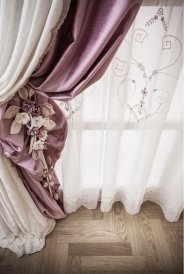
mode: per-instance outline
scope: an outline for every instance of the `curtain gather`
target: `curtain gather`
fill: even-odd
[[[68,100],[76,96],[82,91],[97,80],[102,76],[116,51],[121,43],[133,21],[137,13],[142,1],[138,0],[95,0],[91,1],[87,0],[77,0],[71,2],[69,13],[64,23],[59,30],[52,48],[46,56],[38,69],[32,75],[28,83],[35,90],[43,92],[52,99]]]
[[[45,242],[45,237],[53,228],[55,224],[54,220],[44,217],[40,212],[33,201],[25,187],[21,179],[21,165],[19,171],[16,165],[16,159],[27,157],[24,149],[24,155],[22,151],[26,146],[23,133],[19,135],[6,135],[10,121],[6,120],[1,117],[2,113],[10,102],[6,103],[27,81],[31,74],[42,60],[43,56],[52,44],[56,31],[63,22],[69,8],[70,0],[19,0],[12,1],[10,0],[0,0],[0,106],[0,153],[4,152],[5,156],[12,156],[15,162],[13,166],[4,156],[0,155],[0,246],[9,248],[19,256],[28,253],[32,253],[42,249]],[[30,168],[30,160],[26,169],[23,169],[25,176],[29,176]],[[17,100],[17,94],[13,100]],[[28,190],[32,195],[31,189]],[[35,165],[32,162],[34,169]],[[33,177],[35,180],[35,173]]]
[[[15,94],[17,90],[21,88],[26,83],[40,61],[42,56],[48,47],[55,28],[60,26],[56,24],[61,24],[66,16],[69,6],[70,1],[66,0],[23,0],[20,1],[2,0],[0,2],[0,103],[6,101]]]
[[[33,159],[32,155],[29,153],[30,137],[24,127],[17,136],[10,134],[12,121],[7,121],[4,116],[9,107],[15,106],[19,107],[20,113],[15,112],[13,119],[15,115],[16,128],[20,124],[20,117],[26,116],[22,109],[22,105],[26,104],[29,109],[29,116],[27,122],[21,121],[29,127],[31,122],[34,118],[31,116],[38,116],[37,120],[42,121],[47,118],[42,114],[43,110],[41,106],[46,103],[54,109],[53,121],[57,125],[49,133],[46,142],[47,149],[44,148],[43,142],[39,143],[46,151],[44,157],[50,156],[53,168],[56,161],[59,157],[64,145],[67,132],[66,120],[62,112],[52,100],[57,92],[61,99],[67,94],[66,98],[70,98],[76,95],[84,89],[87,85],[91,84],[100,77],[106,68],[112,57],[129,28],[136,14],[141,3],[140,0],[129,1],[113,0],[104,1],[100,0],[89,1],[83,0],[71,1],[69,12],[64,23],[61,27],[56,35],[55,40],[50,50],[38,67],[31,78],[26,87],[19,90],[23,94],[29,88],[33,89],[35,93],[34,99],[28,97],[23,103],[17,94],[6,104],[1,107],[0,116],[0,126],[2,129],[0,139],[3,153],[15,163],[28,190],[41,212],[52,218],[62,218],[65,216],[63,211],[62,200],[62,194],[57,203],[42,186],[48,185],[50,191],[51,185],[58,187],[59,183],[57,178],[54,173],[51,180],[49,170],[42,170],[40,162],[48,164],[45,158],[40,157],[42,161]],[[34,144],[38,143],[38,132],[41,128],[42,132],[46,128],[37,126],[36,130],[28,133],[33,135],[35,140]],[[32,108],[34,101],[40,106],[42,115],[37,113],[37,107]],[[42,173],[48,173],[46,182],[42,180]],[[64,90],[64,93],[59,90],[61,86]],[[71,90],[68,89],[68,85],[71,86]],[[85,86],[83,83],[86,76]],[[36,82],[39,86],[35,85],[35,76]],[[75,88],[78,82],[78,89]],[[39,73],[44,71],[44,75]],[[86,75],[87,71],[89,75]]]
[[[0,155],[0,165],[1,169],[0,176],[0,247],[7,248],[11,250],[19,256],[36,252],[40,250],[44,247],[45,243],[45,238],[47,234],[51,232],[55,225],[55,221],[49,218],[44,217],[40,212],[31,198],[29,194],[23,185],[15,167],[11,165],[10,161],[3,156]]]

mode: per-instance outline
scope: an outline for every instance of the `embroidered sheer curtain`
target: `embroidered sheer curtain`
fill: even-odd
[[[3,64],[1,68],[0,79],[0,118],[0,141],[2,153],[14,163],[24,183],[36,205],[43,213],[52,218],[60,218],[64,217],[61,191],[57,193],[54,191],[59,184],[53,170],[55,161],[59,157],[64,144],[67,131],[65,120],[60,110],[50,98],[66,99],[74,97],[95,81],[101,77],[112,57],[128,30],[141,4],[141,0],[130,1],[112,0],[107,1],[105,6],[103,0],[90,1],[84,0],[71,1],[70,9],[65,22],[54,37],[52,47],[40,64],[42,56],[49,44],[51,36],[51,26],[55,27],[57,20],[61,24],[68,7],[69,0],[52,0],[15,1],[11,7],[11,1],[2,0],[1,5],[2,20],[1,25],[1,59]],[[43,133],[49,122],[55,127],[49,128],[49,134]],[[43,103],[50,109],[49,114],[53,119],[48,118],[48,109],[44,114]],[[42,153],[45,148],[43,143],[47,138],[47,147],[44,157]],[[6,43],[10,39],[10,45],[6,48]],[[25,123],[29,130],[25,131]],[[81,46],[84,50],[81,56]],[[18,200],[17,192],[14,198]],[[29,84],[25,85],[30,77]],[[35,91],[29,90],[31,86]],[[4,180],[0,180],[3,185]],[[18,91],[20,92],[13,96]]]
[[[146,200],[152,200],[160,205],[168,221],[177,221],[183,208],[182,195],[182,130],[181,126],[182,112],[181,98],[182,86],[182,13],[182,1],[145,1],[142,5],[131,28],[126,36],[103,78],[89,88],[81,95],[75,98],[70,104],[60,103],[61,107],[65,112],[66,116],[70,117],[68,139],[62,156],[56,167],[57,176],[63,177],[64,205],[68,213],[75,211],[82,205],[88,208],[95,208],[98,200],[101,200],[101,208],[102,212],[109,211],[115,201],[122,201],[128,213],[133,214],[138,213],[142,202]]]

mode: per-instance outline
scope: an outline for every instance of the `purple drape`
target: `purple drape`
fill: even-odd
[[[10,133],[10,127],[13,119],[8,120],[3,118],[4,113],[6,108],[13,105],[20,106],[21,104],[21,100],[17,93],[9,102],[4,104],[0,106],[0,148],[5,156],[10,159],[12,163],[16,165],[18,172],[30,194],[32,198],[43,215],[51,217],[57,219],[64,217],[65,215],[62,209],[62,194],[60,190],[59,197],[60,195],[58,202],[49,196],[49,194],[43,187],[41,183],[43,179],[43,167],[40,159],[34,160],[29,152],[29,148],[30,136],[26,134],[26,129],[22,128],[21,132],[15,135]],[[46,103],[50,103],[53,105],[55,112],[52,119],[56,123],[56,127],[51,131],[48,132],[47,144],[47,148],[45,151],[45,157],[49,156],[52,160],[53,167],[59,158],[62,150],[64,146],[67,134],[67,125],[66,120],[62,112],[55,102],[54,102],[47,97],[38,95],[36,101],[41,104]],[[54,172],[53,176],[56,186],[59,186],[59,182]]]
[[[66,119],[59,108],[52,99],[65,100],[69,100],[76,96],[90,85],[99,79],[103,74],[127,32],[141,4],[142,0],[72,0],[69,11],[64,23],[58,31],[51,49],[43,59],[40,65],[33,74],[28,83],[28,85],[38,94],[37,98],[40,103],[48,102],[53,105],[56,112],[54,116],[54,120],[57,125],[53,131],[49,132],[47,153],[52,158],[53,165],[59,157],[64,145],[67,133],[67,128]],[[61,198],[58,203],[52,198],[47,193],[40,183],[42,175],[42,167],[39,160],[34,161],[28,151],[29,138],[22,128],[20,135],[10,135],[10,126],[11,122],[2,118],[4,112],[8,103],[0,106],[0,142],[3,153],[16,165],[24,183],[41,212],[50,217],[58,219],[64,216]],[[8,104],[9,105],[19,104],[17,95]],[[56,183],[57,179],[54,173]]]
[[[99,79],[103,74],[127,32],[141,4],[142,0],[73,0],[67,17],[57,34],[56,39],[52,48],[39,67],[32,76],[28,84],[33,88],[37,90],[46,93],[51,99],[68,100],[76,96],[90,85]]]

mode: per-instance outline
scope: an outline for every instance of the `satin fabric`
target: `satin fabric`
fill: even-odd
[[[35,161],[29,153],[29,146],[30,136],[26,135],[25,128],[24,126],[18,135],[10,134],[10,127],[13,119],[8,120],[3,118],[3,115],[8,106],[15,105],[20,106],[20,97],[16,94],[9,102],[4,104],[0,106],[0,151],[15,164],[20,175],[32,198],[41,212],[46,216],[57,219],[65,217],[65,213],[63,212],[62,199],[62,190],[59,194],[59,201],[57,202],[49,196],[48,192],[44,189],[40,182],[43,180],[43,167],[40,159]],[[44,103],[51,103],[56,113],[52,116],[52,120],[56,123],[56,127],[51,131],[48,132],[47,145],[47,149],[43,152],[45,153],[45,157],[49,156],[52,160],[53,167],[60,156],[62,150],[64,146],[67,134],[67,123],[65,118],[62,112],[55,102],[47,97],[41,95],[37,95],[37,102],[41,104]],[[57,187],[60,185],[56,175],[54,172],[53,177]]]
[[[76,0],[71,2],[69,11],[65,21],[57,33],[52,47],[30,79],[28,85],[34,89],[39,94],[38,99],[40,103],[47,102],[53,104],[56,112],[54,117],[57,125],[56,129],[49,133],[47,154],[50,154],[54,164],[59,157],[64,145],[67,133],[67,125],[63,113],[51,99],[68,100],[76,96],[86,88],[100,78],[103,74],[128,30],[139,8],[142,1],[138,0],[95,0],[91,1],[85,0]],[[11,121],[5,120],[2,117],[7,106],[15,103],[19,104],[17,95],[12,100],[0,107],[0,142],[4,155],[10,159],[17,167],[24,183],[38,207],[43,214],[56,219],[61,218],[65,216],[62,205],[62,194],[59,203],[51,199],[40,183],[42,175],[42,167],[39,160],[35,162],[28,152],[29,140],[23,129],[19,135],[10,135],[10,125]]]
[[[46,93],[51,99],[68,100],[76,96],[90,85],[99,79],[103,74],[127,32],[137,13],[142,1],[138,0],[79,0],[71,1],[69,12],[66,19],[57,34],[53,47],[45,57],[41,65],[33,74],[28,83],[33,88],[38,91]]]

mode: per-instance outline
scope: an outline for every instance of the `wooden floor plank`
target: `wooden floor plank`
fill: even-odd
[[[100,213],[100,204],[96,210],[88,210],[82,207],[76,212],[69,215],[66,219],[58,221],[54,230],[47,238],[45,248],[40,252],[19,258],[9,250],[0,248],[0,274],[68,274],[72,273],[93,274],[178,274],[183,273],[183,220],[181,216],[177,223],[171,223],[166,221],[159,206],[151,202],[147,202],[143,204],[139,213],[135,215],[129,215],[125,210],[123,205],[118,202],[113,207],[111,211],[107,213]]]
[[[111,271],[130,270],[139,270],[143,271],[146,270],[146,264],[145,257],[143,256],[100,256],[102,257],[96,256],[84,256],[82,257],[81,258],[81,267],[83,271],[93,270],[104,271]]]
[[[76,256],[76,255],[83,256],[128,256],[132,255],[131,246],[131,244],[126,242],[122,243],[71,243],[69,246],[69,255]]]

